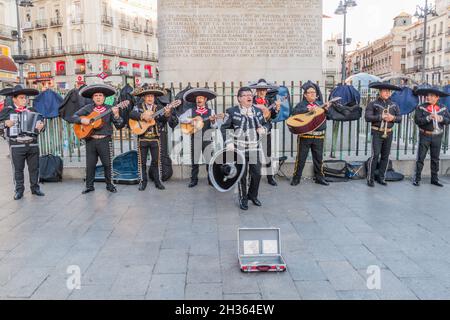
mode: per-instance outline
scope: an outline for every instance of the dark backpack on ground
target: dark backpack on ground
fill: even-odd
[[[40,157],[39,162],[39,182],[61,182],[63,175],[63,161],[60,157],[49,154],[50,155],[45,155]]]

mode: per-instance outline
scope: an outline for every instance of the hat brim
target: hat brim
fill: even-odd
[[[167,93],[162,90],[156,89],[147,89],[149,90],[145,90],[141,91],[139,90],[135,92],[132,92],[132,94],[133,96],[142,97],[146,95],[150,95],[150,94],[155,96],[156,97],[163,96]]]
[[[450,96],[450,94],[444,92],[440,90],[432,88],[420,88],[415,90],[415,94],[419,96],[426,96],[429,94],[434,94],[440,97],[446,97]]]
[[[93,86],[87,86],[80,90],[80,95],[86,98],[92,98],[94,94],[99,93],[104,94],[106,98],[107,97],[114,95],[117,91],[113,88],[108,86],[91,85]]]
[[[397,91],[401,91],[402,89],[398,86],[392,84],[386,83],[382,83],[377,82],[369,84],[369,88],[371,89],[386,90]]]
[[[20,95],[33,96],[39,95],[40,92],[36,89],[29,88],[25,88],[18,90],[13,89],[15,88],[7,88],[1,91],[0,90],[0,95],[9,96],[16,96]]]
[[[204,97],[209,101],[214,99],[218,96],[217,95],[216,93],[210,90],[204,89],[199,89],[195,88],[190,90],[185,93],[184,98],[185,101],[193,103],[196,103],[196,99],[199,95]]]

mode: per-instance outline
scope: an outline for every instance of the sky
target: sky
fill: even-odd
[[[347,38],[352,38],[352,43],[349,48],[351,50],[355,49],[358,42],[365,44],[369,41],[375,40],[389,33],[393,25],[393,18],[403,11],[413,15],[415,11],[416,5],[424,6],[425,0],[356,0],[357,6],[349,9],[347,16]],[[330,39],[332,35],[343,34],[343,15],[333,15],[339,4],[339,0],[323,0],[323,13],[332,18],[328,19],[323,19],[323,40]]]

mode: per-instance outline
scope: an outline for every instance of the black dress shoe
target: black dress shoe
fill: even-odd
[[[296,176],[295,175],[292,179],[291,184],[291,186],[297,186],[300,182],[301,178]]]
[[[117,191],[117,188],[113,185],[108,185],[106,188],[109,192],[114,193],[118,192]]]
[[[419,185],[420,187],[420,181],[415,179],[414,179],[412,183],[413,185],[418,187]]]
[[[262,206],[262,203],[256,198],[250,198],[248,199],[252,201],[254,205],[258,206]]]
[[[193,188],[193,187],[197,186],[198,182],[198,180],[191,179],[191,180],[188,186],[189,188]]]
[[[15,200],[20,200],[23,196],[23,192],[15,192],[14,199]]]
[[[369,187],[374,187],[375,185],[373,180],[369,180],[368,179],[367,184]]]
[[[45,196],[45,192],[44,194],[41,190],[36,190],[32,191],[32,194],[38,196]]]
[[[277,186],[277,182],[274,180],[273,175],[272,177],[271,175],[267,177],[268,181],[268,184],[273,186]]]
[[[438,181],[439,180],[433,180],[435,181],[431,181],[431,184],[439,187],[443,187],[445,186]]]
[[[90,192],[92,192],[96,189],[92,187],[91,187],[84,189],[82,192],[82,194],[86,194]]]
[[[160,190],[165,190],[165,188],[160,181],[155,181],[155,187]]]
[[[139,187],[138,189],[139,191],[143,191],[145,190],[147,185],[147,181],[142,181],[139,183]]]
[[[387,186],[388,185],[386,181],[384,180],[377,180],[377,183],[381,184],[379,185]]]
[[[240,199],[240,201],[239,199],[240,209],[244,210],[248,210],[248,200],[246,199]]]
[[[326,186],[330,185],[329,184],[324,178],[319,178],[315,180],[315,183],[318,184]]]

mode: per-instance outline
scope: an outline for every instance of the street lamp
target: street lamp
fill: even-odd
[[[18,55],[14,55],[13,58],[16,63],[19,64],[19,72],[20,84],[24,84],[23,66],[28,57],[26,55],[22,54],[22,35],[21,31],[20,22],[19,7],[33,7],[33,5],[32,0],[16,0],[17,25],[17,29],[18,51]]]
[[[343,47],[342,66],[342,83],[344,83],[346,78],[346,45],[350,44],[351,40],[346,38],[346,23],[347,9],[353,7],[357,5],[355,1],[353,0],[341,0],[338,7],[335,11],[336,16],[337,15],[344,15],[344,28],[343,37],[341,42]]]
[[[416,11],[414,15],[414,17],[418,18],[419,19],[424,19],[423,39],[422,60],[422,75],[421,79],[422,83],[425,83],[425,68],[426,54],[426,50],[427,28],[428,16],[430,13],[433,17],[438,15],[433,7],[428,5],[428,0],[425,0],[425,5],[423,8],[417,5],[416,7]]]

